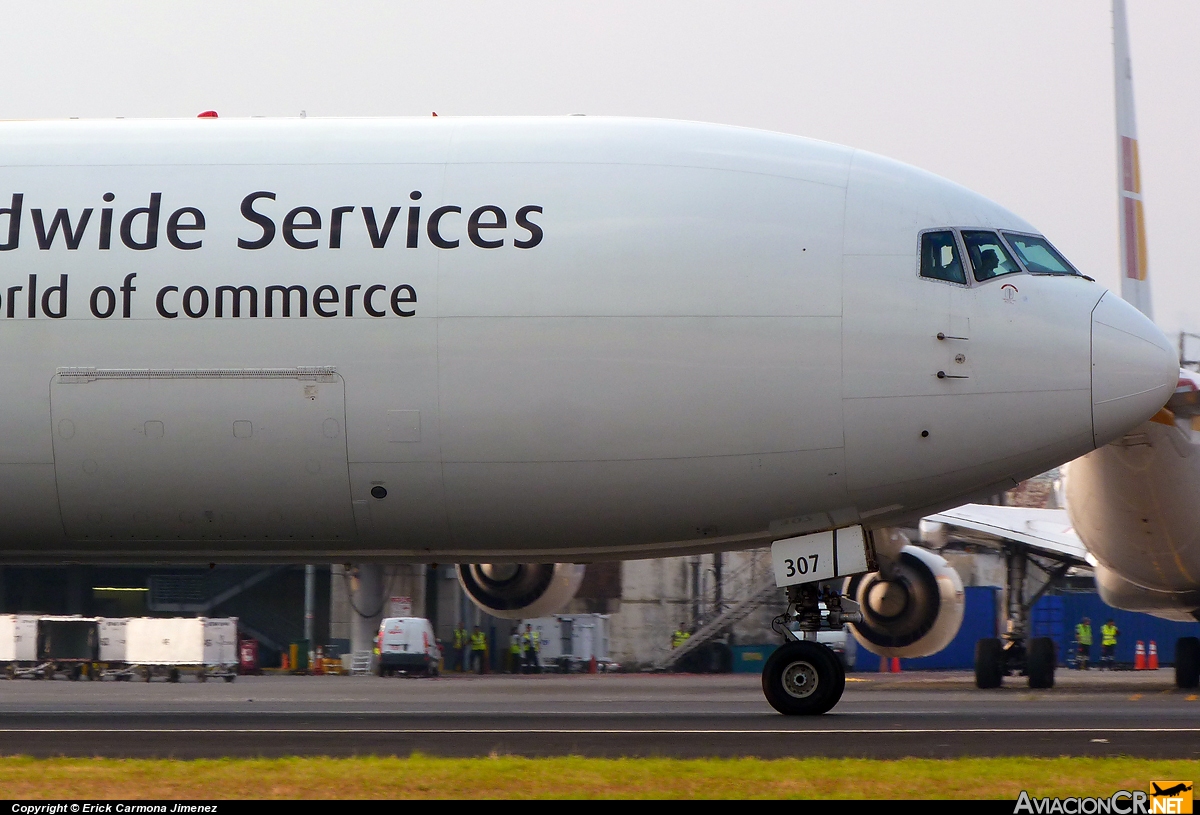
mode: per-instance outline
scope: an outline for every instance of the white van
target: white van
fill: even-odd
[[[379,676],[401,673],[417,673],[430,676],[438,676],[440,669],[441,651],[430,621],[424,618],[410,617],[391,617],[382,619],[376,643],[377,659],[377,672]]]

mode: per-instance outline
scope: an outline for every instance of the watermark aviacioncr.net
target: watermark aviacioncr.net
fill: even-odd
[[[1022,791],[1014,809],[1014,815],[1024,814],[1033,815],[1191,815],[1193,811],[1193,782],[1169,781],[1153,781],[1150,791],[1132,790],[1119,790],[1108,797],[1032,798],[1026,791]]]

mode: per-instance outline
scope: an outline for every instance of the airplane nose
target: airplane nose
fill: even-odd
[[[1177,354],[1165,335],[1141,312],[1111,292],[1106,292],[1092,311],[1092,409],[1094,442],[1097,448],[1116,439],[1151,417],[1160,410],[1177,387],[1179,370]]]

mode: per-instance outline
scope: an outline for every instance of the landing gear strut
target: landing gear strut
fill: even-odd
[[[1002,638],[986,638],[977,641],[975,653],[975,676],[977,688],[1000,688],[1004,676],[1016,674],[1026,676],[1030,688],[1050,688],[1054,686],[1057,657],[1053,640],[1048,637],[1029,637],[1029,612],[1048,588],[1065,574],[1070,564],[1046,565],[1030,556],[1028,549],[1022,544],[1010,542],[1005,545],[1007,629]],[[1030,562],[1046,575],[1046,580],[1038,590],[1026,600],[1024,595],[1027,572]]]
[[[843,611],[841,594],[829,588],[821,590],[816,582],[787,587],[788,610],[773,621],[772,628],[788,640],[772,653],[765,664],[762,677],[764,695],[773,708],[785,715],[818,715],[827,712],[838,702],[845,689],[845,671],[840,659],[829,647],[815,640],[816,632],[822,628],[840,630],[845,623],[862,621],[858,611]]]

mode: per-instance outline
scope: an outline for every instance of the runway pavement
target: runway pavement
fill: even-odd
[[[1175,690],[1169,669],[1156,672],[1059,672],[1055,690],[1031,691],[1016,677],[999,690],[978,691],[968,673],[851,674],[841,703],[829,715],[792,719],[776,714],[763,699],[758,675],[625,675],[449,676],[436,679],[359,677],[241,677],[235,682],[126,683],[13,680],[0,683],[0,754],[165,757],[408,754],[475,756],[492,754],[622,756],[857,756],[882,758],[1017,755],[1121,755],[1180,758],[1200,757],[1200,701],[1195,693]]]

